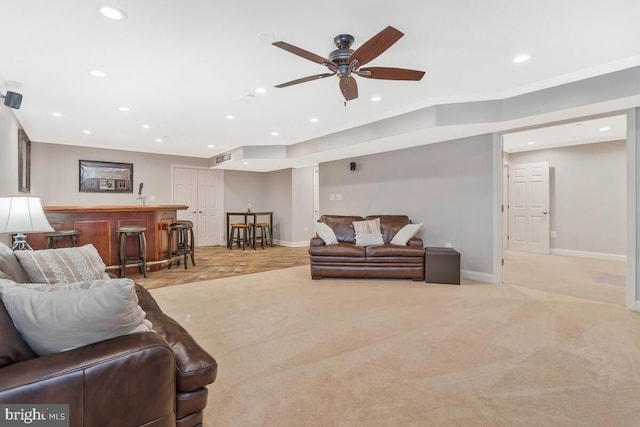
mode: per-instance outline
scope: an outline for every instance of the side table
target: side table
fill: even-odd
[[[451,284],[460,285],[460,253],[453,248],[439,247],[425,247],[425,282],[430,283]]]

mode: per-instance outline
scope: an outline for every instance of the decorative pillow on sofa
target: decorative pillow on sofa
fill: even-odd
[[[419,223],[420,224],[409,224],[405,225],[402,229],[400,229],[392,239],[390,243],[397,245],[403,245],[403,246],[407,245],[408,241],[416,235],[419,229],[423,224]]]
[[[32,282],[52,284],[61,283],[72,283],[102,279],[109,279],[108,275],[105,271],[106,267],[96,249],[91,243],[80,247],[41,250],[33,251],[15,251],[16,256]]]
[[[337,238],[334,231],[326,224],[321,222],[315,222],[315,231],[318,236],[324,241],[326,245],[337,244],[338,242]]]
[[[356,237],[356,245],[365,247],[375,245],[380,245],[384,244],[380,227],[380,218],[376,218],[371,220],[357,221],[353,221],[353,225]]]
[[[145,317],[145,313],[139,306],[133,281],[124,278],[118,279],[100,280],[78,284],[68,285],[63,289],[53,287],[44,291],[2,281],[0,285],[0,294],[5,307],[20,334],[36,354],[43,355],[70,350],[79,347],[127,334],[151,331],[152,325]]]

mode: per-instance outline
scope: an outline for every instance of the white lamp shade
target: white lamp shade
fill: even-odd
[[[5,196],[0,198],[0,233],[8,234],[11,233],[27,233],[50,232],[54,230],[49,223],[46,217],[39,197],[25,196]]]

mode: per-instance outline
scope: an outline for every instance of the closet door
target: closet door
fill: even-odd
[[[189,220],[194,223],[195,246],[224,245],[222,234],[222,185],[221,172],[208,169],[204,169],[180,167],[173,167],[173,192],[172,199],[174,204],[188,206],[188,210],[181,210],[176,213],[179,220]]]

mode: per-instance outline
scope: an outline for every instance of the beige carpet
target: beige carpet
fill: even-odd
[[[462,286],[425,284],[402,280],[310,280],[308,266],[304,266],[151,290],[163,309],[187,328],[219,362],[218,380],[209,387],[209,403],[205,413],[205,426],[629,426],[640,424],[640,316],[617,305],[518,286],[481,284],[464,281]]]

